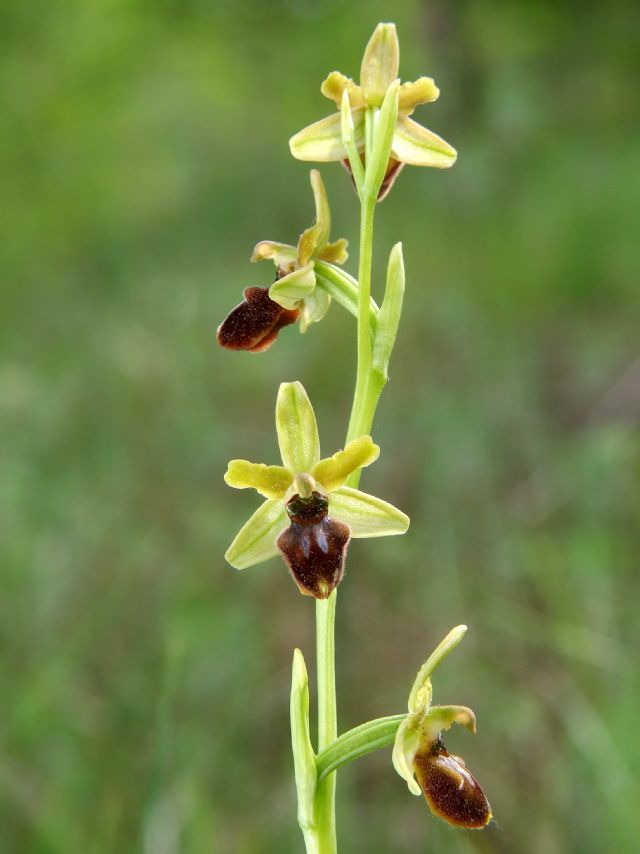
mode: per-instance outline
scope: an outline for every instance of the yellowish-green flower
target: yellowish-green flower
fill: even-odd
[[[250,259],[254,262],[265,259],[272,259],[278,271],[278,278],[269,289],[269,298],[285,309],[300,311],[300,331],[305,332],[311,323],[321,320],[330,306],[331,298],[324,288],[316,288],[315,261],[319,260],[342,265],[347,259],[347,241],[341,238],[330,244],[331,215],[327,196],[320,173],[316,170],[311,170],[310,177],[315,200],[316,216],[314,224],[300,235],[297,246],[265,240],[257,244]]]
[[[476,719],[472,710],[464,706],[443,706],[431,705],[432,693],[431,674],[447,654],[458,645],[466,632],[466,626],[460,624],[450,632],[422,666],[414,682],[408,701],[409,713],[398,729],[393,750],[393,764],[399,775],[406,780],[410,792],[415,795],[423,794],[432,812],[451,824],[469,828],[480,828],[486,826],[492,818],[491,808],[483,791],[461,758],[448,752],[442,739],[442,732],[449,729],[453,723],[460,723],[475,733]]]
[[[321,459],[318,431],[314,412],[303,386],[298,382],[281,384],[276,402],[276,426],[282,461],[282,466],[258,464],[243,460],[231,460],[224,480],[234,488],[254,488],[266,499],[240,530],[224,556],[233,567],[241,569],[263,562],[281,552],[302,593],[325,599],[342,579],[346,549],[350,538],[375,537],[405,533],[410,519],[394,506],[376,497],[344,485],[351,474],[378,459],[379,448],[368,435],[358,438],[329,458]]]
[[[348,166],[348,152],[344,141],[341,108],[346,93],[351,116],[353,142],[360,155],[364,158],[366,129],[365,112],[378,110],[382,104],[386,94],[398,77],[399,61],[399,47],[395,24],[382,22],[376,28],[365,50],[362,62],[359,85],[338,71],[331,72],[321,86],[322,94],[336,103],[338,111],[306,127],[290,139],[291,154],[299,160],[321,162],[342,161]],[[417,105],[434,102],[439,97],[439,90],[431,77],[421,77],[416,81],[403,83],[398,90],[397,119],[392,141],[390,156],[380,195],[385,194],[403,164],[440,168],[447,168],[453,165],[457,156],[455,149],[434,133],[410,118]]]

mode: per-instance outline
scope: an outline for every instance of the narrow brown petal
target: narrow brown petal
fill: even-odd
[[[390,158],[377,198],[378,202],[382,201],[389,193],[398,175],[404,166],[403,162]],[[355,182],[353,178],[351,165],[349,159],[344,159],[341,161],[351,179],[352,183],[355,189]],[[364,166],[364,153],[361,157]]]
[[[403,162],[390,158],[378,195],[377,201],[380,202],[387,196],[393,186],[397,177],[404,166]]]
[[[459,757],[448,753],[441,740],[418,754],[414,757],[414,770],[426,801],[433,813],[453,825],[469,828],[481,828],[486,826],[492,818],[490,805],[483,791],[471,773],[466,769],[464,761]]]
[[[291,522],[290,527],[281,534],[276,543],[302,593],[317,598],[327,598],[343,577],[346,551],[350,536],[350,530],[348,526],[328,516],[328,499],[314,491],[308,499],[295,494],[286,506]]]
[[[289,311],[285,309],[269,297],[269,289],[261,287],[249,287],[243,292],[244,300],[232,310],[217,330],[217,340],[221,346],[234,350],[246,350],[252,352],[260,352],[268,349],[275,340],[281,328],[297,321],[299,314],[298,310]]]

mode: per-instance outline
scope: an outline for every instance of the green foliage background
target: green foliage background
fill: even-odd
[[[384,452],[362,483],[412,514],[407,537],[353,544],[338,607],[339,727],[403,709],[412,678],[423,657],[454,623],[469,623],[468,638],[437,676],[436,701],[469,704],[477,711],[480,733],[452,732],[447,745],[464,756],[490,796],[498,823],[482,834],[453,831],[434,820],[394,773],[387,750],[346,769],[339,780],[339,827],[343,852],[633,852],[640,832],[639,642],[640,352],[638,93],[640,16],[638,4],[444,2],[179,0],[24,0],[3,5],[0,14],[1,349],[0,378],[0,850],[14,854],[102,854],[107,852],[260,854],[299,851],[288,734],[288,688],[292,648],[301,645],[313,670],[313,602],[301,598],[278,560],[238,575],[221,558],[228,541],[255,506],[255,497],[224,488],[225,460],[237,456],[276,462],[273,409],[278,381],[302,379],[315,403],[326,453],[343,444],[354,375],[354,323],[337,307],[303,338],[293,327],[262,357],[221,352],[214,345],[214,329],[248,284],[269,284],[272,268],[247,264],[258,239],[293,240],[313,217],[307,166],[288,157],[287,137],[329,110],[318,84],[335,67],[356,76],[363,46],[377,20],[397,20],[404,78],[433,74],[443,96],[416,117],[459,148],[459,163],[448,173],[407,168],[378,212],[375,289],[391,244],[403,239],[408,276],[407,310],[374,433]],[[356,200],[339,165],[322,167],[334,210],[334,233],[357,243]]]

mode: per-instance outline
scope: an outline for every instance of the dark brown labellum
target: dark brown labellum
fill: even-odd
[[[390,158],[388,164],[377,198],[378,202],[382,201],[389,193],[398,175],[404,166],[403,162]],[[355,189],[355,184],[349,159],[343,159],[342,163],[348,173]],[[360,156],[364,165],[365,160],[364,154]]]
[[[350,537],[349,526],[328,517],[329,499],[314,491],[308,499],[295,494],[286,505],[291,524],[279,537],[276,544],[282,553],[301,592],[319,599],[328,597],[344,576],[346,550]]]
[[[418,781],[428,805],[433,813],[453,825],[469,828],[481,828],[486,826],[492,818],[490,805],[483,791],[471,773],[466,769],[464,761],[459,757],[448,753],[441,739],[436,743],[414,757],[414,768]]]
[[[219,344],[227,349],[261,352],[269,348],[276,339],[280,329],[298,320],[299,311],[285,309],[269,297],[269,289],[261,287],[249,287],[243,292],[244,300],[232,310],[217,330],[217,339]]]

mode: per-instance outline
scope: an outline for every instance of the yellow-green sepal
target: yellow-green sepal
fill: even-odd
[[[269,289],[269,297],[284,308],[290,310],[298,308],[301,301],[307,298],[315,290],[316,282],[313,262],[310,262],[274,282]]]
[[[237,459],[229,462],[227,471],[224,476],[225,482],[231,487],[240,489],[247,488],[253,488],[265,497],[271,499],[283,499],[287,490],[293,481],[293,476],[287,469],[281,466],[270,466],[263,464],[253,463],[245,460]]]
[[[330,234],[331,222],[330,208],[325,188],[319,171],[314,169],[309,173],[315,202],[316,216],[314,225],[304,231],[300,236],[298,243],[297,264],[301,267],[308,263],[327,242]]]
[[[281,383],[276,402],[276,426],[280,451],[284,466],[293,473],[310,472],[320,458],[320,444],[317,425],[313,408],[305,390],[300,382]]]
[[[237,569],[242,569],[265,561],[279,553],[276,545],[276,541],[279,535],[288,526],[289,521],[283,501],[279,499],[267,499],[254,513],[240,530],[226,552],[225,558],[231,566]]]
[[[410,523],[409,517],[397,508],[381,499],[350,487],[343,486],[329,494],[329,514],[350,526],[352,538],[364,538],[404,534],[408,528]]]
[[[345,448],[332,456],[319,461],[310,472],[317,482],[328,492],[335,490],[344,485],[351,473],[374,462],[379,457],[380,449],[372,440],[370,436],[363,436],[348,443]]]
[[[449,168],[455,163],[457,156],[457,151],[443,139],[406,116],[400,115],[397,119],[391,150],[392,157],[404,163],[419,166],[439,168]]]
[[[340,112],[332,114],[308,126],[293,136],[289,142],[291,153],[296,159],[304,161],[327,162],[342,160],[348,156],[342,140],[342,124]],[[351,111],[354,123],[354,142],[359,149],[364,145],[364,109]]]
[[[360,83],[368,106],[380,106],[390,85],[398,77],[399,61],[399,44],[395,25],[391,23],[379,23],[374,31],[365,49],[361,66]]]
[[[450,652],[460,643],[467,631],[467,626],[462,624],[453,628],[438,645],[423,664],[417,674],[411,690],[408,702],[409,713],[426,712],[429,706],[431,697],[431,684],[430,677],[433,672]]]
[[[399,776],[405,780],[411,794],[418,796],[422,794],[414,775],[413,761],[420,746],[420,731],[406,719],[399,726],[395,739],[392,754],[392,763]]]

